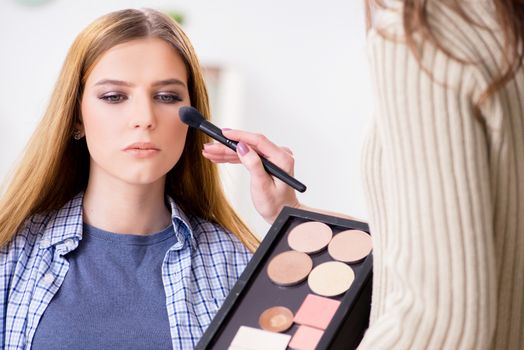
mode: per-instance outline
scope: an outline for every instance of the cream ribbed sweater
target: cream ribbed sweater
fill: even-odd
[[[462,64],[429,45],[425,45],[423,63],[434,75],[434,80],[424,72],[404,43],[385,39],[375,31],[369,32],[368,43],[370,63],[377,101],[375,118],[364,148],[363,166],[374,246],[374,279],[371,324],[361,345],[361,349],[524,349],[524,69],[520,70],[514,80],[479,107],[480,117],[475,113],[479,97],[498,71],[502,44],[491,3],[480,1],[462,1],[468,14],[488,26],[489,30],[473,26],[445,7],[431,1],[428,9],[432,25],[445,46],[464,59],[475,60],[478,64]],[[400,15],[389,13],[378,20],[379,26],[390,32],[401,32]]]

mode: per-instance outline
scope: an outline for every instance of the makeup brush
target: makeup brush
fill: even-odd
[[[227,138],[223,134],[220,128],[219,128],[205,119],[196,109],[192,107],[184,106],[179,109],[179,116],[181,121],[193,128],[198,129],[219,142],[236,152],[238,142]],[[282,181],[299,192],[305,192],[306,186],[293,177],[288,174],[279,167],[260,155],[264,169],[269,173]]]

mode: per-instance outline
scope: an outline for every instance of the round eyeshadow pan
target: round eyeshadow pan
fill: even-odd
[[[304,223],[298,225],[291,230],[288,236],[288,245],[294,250],[306,253],[315,253],[320,251],[325,248],[333,237],[333,232],[329,226],[320,222],[311,221]]]
[[[268,331],[277,332],[283,332],[287,330],[292,326],[293,322],[294,315],[288,308],[281,306],[277,306],[266,309],[260,316],[259,319],[259,324],[261,328]]]
[[[290,286],[296,284],[305,280],[312,268],[313,264],[312,259],[305,253],[294,251],[286,251],[275,256],[270,262],[267,268],[268,277],[275,284],[283,286]]]
[[[352,268],[342,262],[334,261],[323,263],[314,268],[309,275],[308,282],[310,289],[315,293],[322,296],[331,297],[339,295],[347,291],[350,287],[354,280],[355,276]]]
[[[334,236],[328,246],[328,251],[331,257],[336,260],[348,263],[355,263],[360,261],[370,254],[372,247],[371,237],[366,232],[358,230],[347,230],[339,233]]]

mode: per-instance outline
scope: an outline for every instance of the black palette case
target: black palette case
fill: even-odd
[[[279,286],[271,282],[267,274],[267,267],[272,258],[280,253],[290,250],[287,239],[289,233],[295,226],[310,221],[326,223],[332,230],[334,235],[344,230],[360,230],[369,233],[369,228],[365,223],[299,209],[285,207],[273,224],[241,276],[231,291],[195,349],[227,349],[241,325],[260,329],[258,319],[263,311],[273,306],[284,306],[296,313],[307,294],[313,294],[308,285],[307,280],[296,285],[287,287]],[[355,278],[350,288],[344,293],[331,299],[339,300],[341,303],[317,345],[316,350],[354,349],[358,346],[368,325],[371,301],[372,269],[373,259],[371,253],[363,260],[349,266],[354,270]],[[311,255],[313,266],[333,260],[326,249]],[[293,335],[299,326],[293,324],[284,334]]]

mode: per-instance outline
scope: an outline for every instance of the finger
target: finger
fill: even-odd
[[[241,141],[253,148],[259,153],[261,153],[267,158],[287,171],[292,172],[294,161],[291,150],[287,148],[283,148],[278,146],[272,142],[266,137],[264,135],[237,130],[223,130],[224,136],[237,141]]]
[[[215,143],[204,144],[204,148],[202,151],[203,156],[212,161],[216,163],[240,163],[237,153],[221,144]]]
[[[242,163],[248,170],[250,172],[252,185],[260,189],[263,189],[273,185],[273,180],[271,176],[267,173],[263,167],[260,157],[251,147],[241,141],[237,146],[237,151],[239,158]]]
[[[237,130],[232,130],[224,129],[223,132],[224,136],[237,141],[241,141],[247,144],[252,148],[265,154],[269,156],[271,154],[276,153],[281,151],[280,147],[273,143],[268,138],[261,134],[253,133],[245,131]]]
[[[217,163],[221,164],[223,163],[238,164],[240,163],[240,159],[237,158],[239,157],[232,158],[234,157],[228,158],[230,157],[226,157],[220,156],[221,157],[216,157],[212,155],[202,152],[202,155],[207,159],[213,162],[213,163]]]
[[[236,152],[225,146],[219,143],[207,143],[205,144],[204,145],[204,151],[210,154],[212,154],[218,156],[222,155],[225,156],[231,156],[238,157]]]
[[[281,148],[285,151],[292,156],[293,156],[293,153],[291,149],[287,147],[283,146]]]
[[[220,144],[216,143],[208,143],[204,144],[204,148],[202,152],[203,156],[212,161],[216,163],[239,163],[240,161],[238,157],[237,153],[226,147]]]

